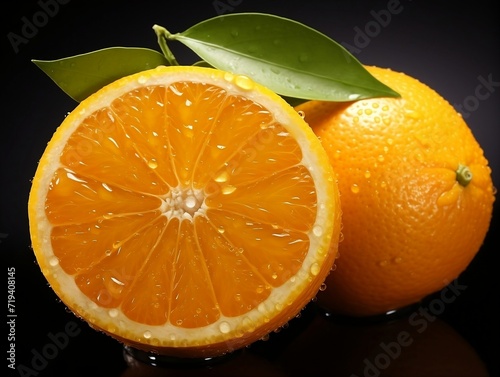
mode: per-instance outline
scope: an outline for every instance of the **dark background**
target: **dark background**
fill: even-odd
[[[352,52],[362,63],[386,67],[405,72],[431,86],[462,112],[490,162],[495,186],[500,185],[499,133],[500,75],[498,11],[493,9],[493,2],[481,1],[470,2],[392,0],[388,1],[305,1],[300,3],[282,0],[266,1],[236,0],[204,1],[137,1],[29,0],[4,2],[1,13],[3,72],[2,107],[3,117],[0,129],[0,160],[2,175],[0,202],[0,252],[3,268],[14,267],[16,279],[16,365],[26,366],[24,375],[7,368],[9,375],[56,376],[258,375],[409,376],[459,376],[500,375],[497,357],[500,332],[498,322],[498,266],[493,254],[499,250],[499,204],[497,200],[490,230],[483,246],[469,267],[456,281],[461,287],[453,302],[443,304],[440,291],[413,308],[390,319],[357,322],[322,316],[313,302],[285,329],[271,336],[267,342],[259,342],[219,364],[190,368],[151,369],[126,366],[120,344],[95,331],[66,311],[47,285],[36,264],[30,246],[26,206],[32,177],[46,144],[66,113],[77,105],[31,63],[31,59],[54,59],[112,46],[137,46],[158,49],[152,25],[158,23],[173,32],[181,32],[198,22],[224,13],[253,11],[270,13],[294,19],[317,29],[337,41],[355,47]],[[197,59],[180,43],[170,45],[181,64],[191,64]],[[15,34],[26,39],[16,49],[8,39]],[[37,16],[39,27],[29,30],[23,25]],[[409,333],[411,342],[396,344],[403,331]],[[488,92],[484,92],[484,80],[490,81]],[[387,9],[398,9],[387,19]],[[483,84],[481,99],[475,89]],[[361,38],[360,31],[369,35]]]

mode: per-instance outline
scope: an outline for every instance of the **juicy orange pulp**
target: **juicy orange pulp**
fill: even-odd
[[[126,80],[81,104],[64,122],[49,145],[35,177],[30,206],[34,249],[42,270],[54,289],[71,309],[97,327],[127,342],[153,348],[200,347],[237,338],[238,346],[254,341],[289,320],[314,296],[333,263],[335,253],[339,230],[338,195],[327,158],[311,130],[304,123],[297,127],[284,124],[278,119],[292,116],[294,122],[303,122],[293,108],[266,107],[253,99],[251,90],[234,96],[226,88],[204,81],[179,80],[165,85],[155,83],[154,73]],[[182,331],[203,329],[198,335]]]

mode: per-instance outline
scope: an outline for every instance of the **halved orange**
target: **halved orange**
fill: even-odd
[[[80,103],[65,119],[46,148],[34,177],[29,200],[30,231],[33,249],[42,272],[55,292],[67,307],[94,327],[131,346],[169,355],[191,357],[213,357],[246,346],[278,328],[294,317],[317,293],[334,263],[340,230],[340,208],[338,191],[334,173],[320,142],[298,113],[279,96],[248,78],[209,68],[179,66],[157,68],[123,78],[107,86]]]

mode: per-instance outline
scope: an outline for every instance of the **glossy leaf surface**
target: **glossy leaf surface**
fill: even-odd
[[[373,77],[356,58],[338,43],[321,33],[296,21],[272,15],[256,13],[240,13],[220,16],[201,22],[181,33],[166,35],[167,39],[179,41],[188,47],[208,63],[216,68],[234,73],[246,75],[284,96],[298,98],[337,101],[350,101],[364,98],[385,96],[398,97],[397,93]]]
[[[112,47],[61,59],[48,61],[44,60],[32,60],[41,69],[64,91],[75,100],[79,102],[106,85],[122,77],[148,69],[154,68],[159,65],[168,65],[166,58],[160,53],[156,51],[144,48]]]

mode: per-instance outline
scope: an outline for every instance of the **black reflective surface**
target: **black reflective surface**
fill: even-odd
[[[11,376],[303,376],[495,376],[500,374],[498,363],[498,268],[494,256],[499,248],[499,210],[497,201],[491,228],[484,245],[470,266],[456,281],[457,294],[454,300],[444,300],[440,291],[416,305],[390,317],[359,321],[324,315],[313,302],[285,329],[225,359],[189,365],[170,361],[154,360],[163,367],[154,367],[139,360],[153,362],[128,352],[114,340],[95,331],[66,311],[47,285],[36,264],[30,248],[26,206],[31,178],[45,146],[55,129],[75,104],[31,63],[29,59],[54,59],[111,46],[138,46],[158,49],[152,25],[158,23],[175,32],[180,32],[200,21],[224,12],[267,12],[295,19],[319,30],[348,47],[362,63],[388,67],[408,73],[433,87],[461,111],[483,148],[493,170],[494,184],[500,185],[499,130],[500,74],[498,13],[490,2],[421,2],[408,0],[370,1],[307,1],[300,3],[282,0],[264,1],[136,1],[30,0],[5,3],[2,10],[2,36],[3,78],[2,107],[4,115],[0,130],[0,161],[3,174],[0,201],[0,253],[4,270],[15,269],[14,306],[16,317],[6,317],[4,370]],[[192,64],[196,58],[185,48],[177,43],[172,49],[181,63]],[[15,355],[15,370],[9,368],[9,354]]]

